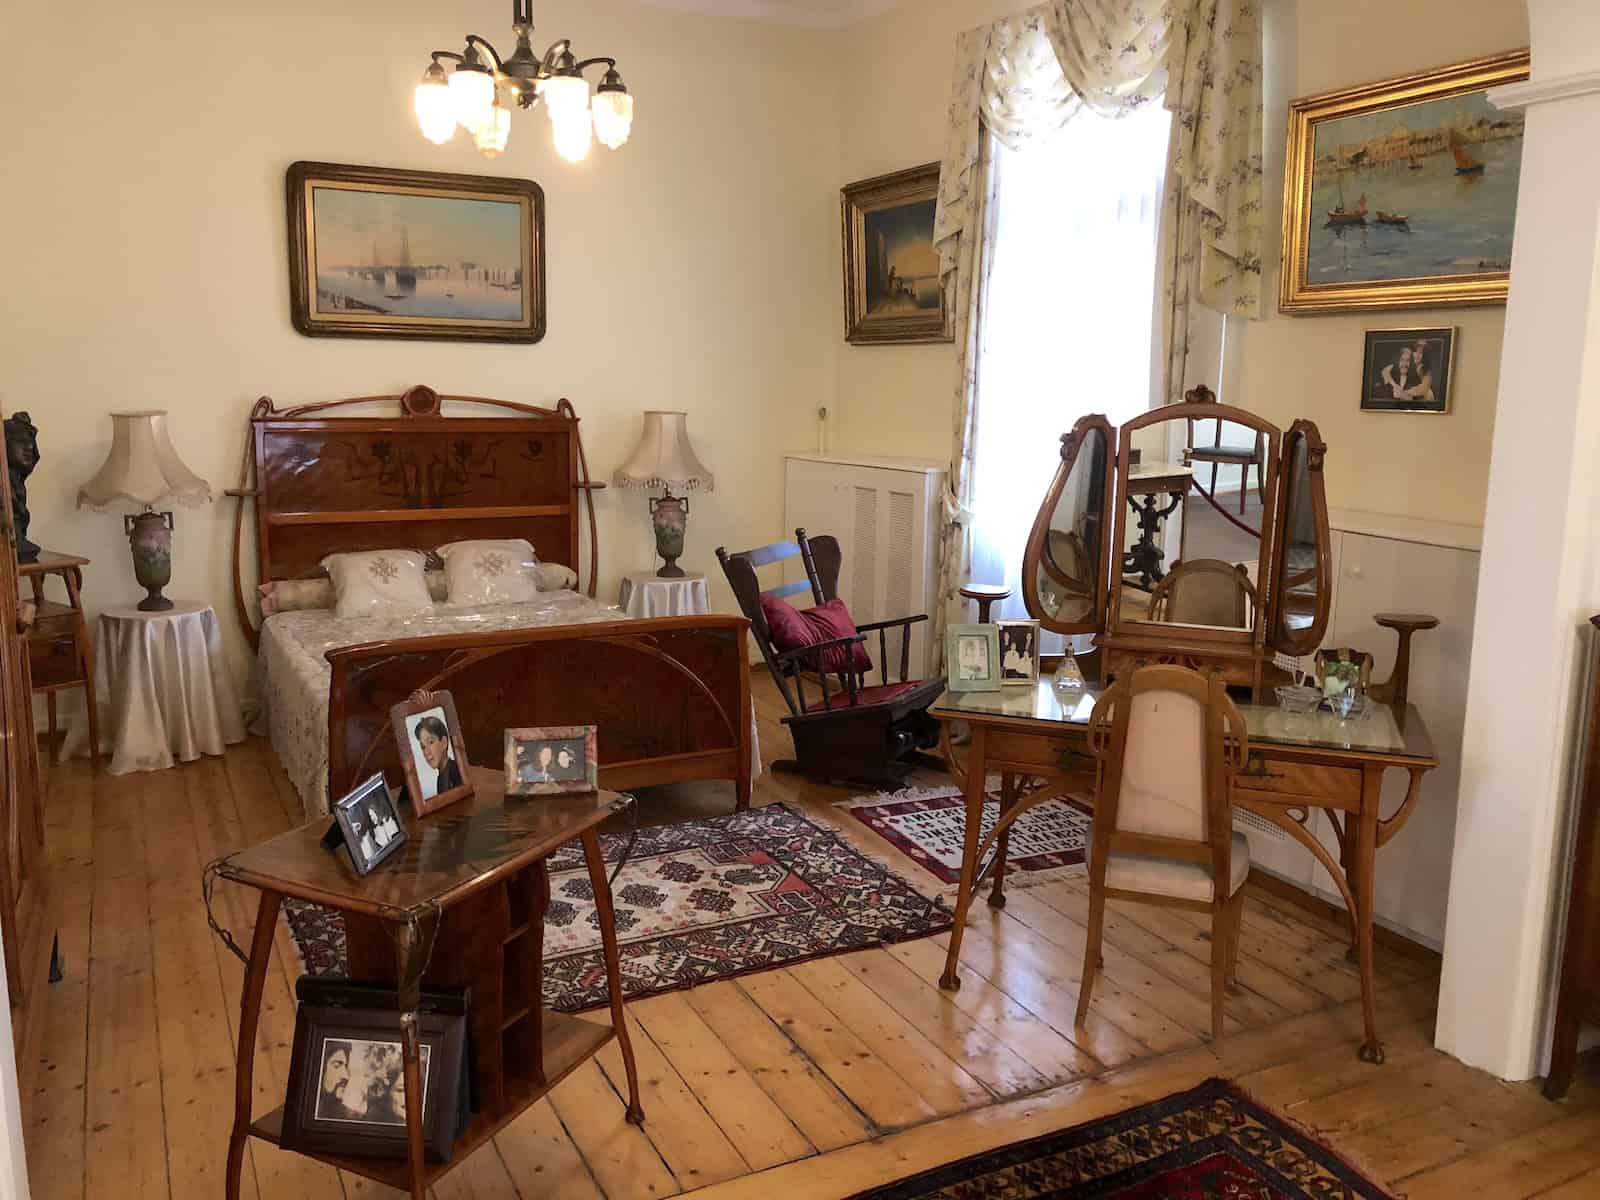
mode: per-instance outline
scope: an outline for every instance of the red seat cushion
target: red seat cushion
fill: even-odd
[[[760,597],[761,609],[774,645],[780,653],[846,637],[855,637],[858,631],[843,601],[837,598],[809,609],[799,610],[780,597],[773,597],[763,593]],[[859,673],[872,669],[871,657],[860,642],[851,647],[834,647],[820,653],[821,669],[831,673],[843,673],[847,668]],[[802,664],[810,669],[818,669],[815,662],[808,660]]]
[[[883,685],[876,685],[859,689],[856,694],[856,706],[868,706],[889,702],[921,686],[921,681],[908,681]],[[849,693],[842,689],[830,693],[826,704],[819,699],[807,705],[807,712],[849,708],[851,704]]]

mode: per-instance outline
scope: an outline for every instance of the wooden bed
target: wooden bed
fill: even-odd
[[[489,767],[501,762],[503,729],[523,725],[597,724],[601,783],[615,789],[710,778],[732,780],[738,808],[748,807],[754,759],[745,618],[725,615],[629,620],[594,605],[598,552],[592,492],[605,485],[589,481],[575,410],[564,398],[554,410],[488,398],[442,395],[419,385],[398,396],[354,397],[278,411],[267,397],[254,405],[241,473],[234,537],[235,601],[241,626],[258,649],[262,638],[245,573],[247,510],[253,510],[255,576],[260,583],[318,577],[327,553],[405,547],[425,550],[459,538],[525,537],[542,561],[570,566],[579,574],[576,589],[588,597],[583,623],[361,639],[327,649],[327,795],[339,796],[372,769],[386,769],[394,782],[399,757],[388,722],[389,707],[418,688],[446,688],[454,694],[472,762]],[[334,414],[334,410],[397,404],[397,414]]]

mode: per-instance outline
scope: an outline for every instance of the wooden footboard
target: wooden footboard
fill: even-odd
[[[336,799],[373,771],[383,769],[392,783],[400,778],[398,751],[389,720],[390,707],[418,689],[451,691],[462,725],[470,761],[490,768],[503,762],[503,731],[509,727],[596,724],[601,785],[615,789],[703,779],[730,779],[735,783],[738,809],[748,807],[752,780],[752,727],[746,619],[734,616],[689,616],[419,638],[360,644],[328,651],[332,672],[329,705],[329,794]]]

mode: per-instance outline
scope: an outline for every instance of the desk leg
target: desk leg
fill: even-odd
[[[635,1061],[625,1020],[619,950],[615,930],[613,905],[604,862],[596,831],[591,827],[583,832],[581,836],[599,922],[608,979],[608,989],[612,1020],[624,1065],[629,1088],[629,1101],[625,1117],[630,1124],[643,1125],[644,1117],[640,1100]]]
[[[994,882],[988,901],[990,908],[1003,909],[1006,903],[1003,887],[1008,853],[1009,831],[1009,826],[1001,832],[996,842],[994,873]],[[1006,772],[1002,774],[1002,789],[997,820],[1003,820],[1018,802],[1018,794],[1020,790],[1018,777],[1014,773]]]
[[[986,773],[986,728],[981,725],[973,725],[969,749],[965,793],[965,825],[963,854],[955,913],[950,935],[945,971],[939,982],[941,988],[952,991],[960,989],[960,981],[957,970],[964,927],[975,889]]]
[[[403,1074],[406,1092],[406,1128],[410,1194],[414,1200],[425,1200],[425,1159],[422,1110],[423,1092],[420,1068],[420,1043],[417,1027],[417,1010],[420,1004],[423,964],[419,960],[419,926],[412,921],[397,926],[397,958]]]
[[[1359,1051],[1361,1060],[1379,1065],[1384,1062],[1383,1047],[1377,1036],[1373,939],[1375,861],[1383,768],[1374,766],[1363,767],[1360,813],[1356,814],[1357,825],[1353,863],[1357,873],[1352,882],[1357,908],[1356,921],[1365,1040]]]
[[[250,1126],[253,1101],[253,1068],[261,1001],[282,895],[271,891],[263,891],[260,898],[250,954],[242,990],[236,1065],[235,1115],[229,1142],[225,1179],[225,1195],[228,1200],[239,1199],[243,1156]]]

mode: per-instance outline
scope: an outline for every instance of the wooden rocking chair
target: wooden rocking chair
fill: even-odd
[[[915,765],[943,767],[943,760],[921,753],[938,745],[939,724],[925,711],[944,691],[945,679],[909,680],[910,626],[928,619],[925,613],[859,625],[855,636],[838,638],[786,651],[778,651],[762,608],[762,595],[779,600],[808,590],[816,606],[835,600],[842,556],[837,539],[824,535],[809,539],[804,529],[796,529],[796,542],[781,542],[738,553],[719,547],[716,553],[763,656],[791,714],[783,719],[793,737],[796,759],[774,762],[775,769],[797,771],[815,780],[856,779],[895,787]],[[838,669],[873,632],[878,633],[880,683],[868,686],[866,671]],[[803,563],[806,579],[763,590],[756,576],[757,568],[799,557]],[[887,632],[902,629],[898,681],[890,681]],[[806,697],[805,675],[813,675],[821,698]]]

